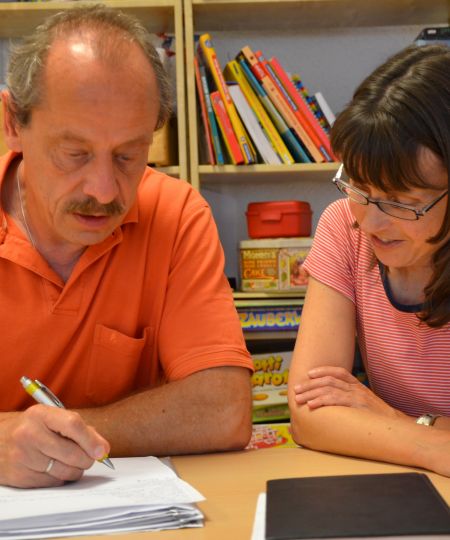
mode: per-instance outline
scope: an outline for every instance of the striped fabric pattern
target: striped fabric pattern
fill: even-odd
[[[450,323],[439,329],[433,329],[420,322],[415,314],[402,309],[402,305],[394,307],[387,296],[382,280],[379,267],[366,237],[360,230],[353,227],[354,220],[347,200],[340,199],[329,206],[322,215],[316,232],[313,246],[304,266],[314,278],[338,291],[355,303],[357,314],[356,326],[359,344],[371,387],[377,395],[394,407],[410,415],[417,416],[426,412],[450,416]]]

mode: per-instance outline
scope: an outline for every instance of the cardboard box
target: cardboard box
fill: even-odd
[[[290,416],[288,405],[287,392],[287,388],[290,364],[291,363],[292,351],[278,352],[252,355],[255,370],[252,376],[252,397],[253,401],[252,414],[254,423],[265,422],[269,422],[277,420],[288,420]]]
[[[277,447],[282,448],[295,448],[298,446],[294,441],[292,437],[290,425],[289,423],[278,423],[274,424],[257,424],[253,425],[252,436],[250,441],[245,450],[252,450]]]
[[[165,166],[176,165],[178,161],[176,157],[177,153],[176,142],[176,126],[174,120],[166,123],[163,127],[155,132],[153,136],[153,141],[148,154],[148,163],[153,166]]]
[[[310,250],[312,243],[312,238],[298,237],[300,238],[290,238],[246,240],[240,242],[240,257],[241,287],[242,291],[305,291],[307,282],[305,278],[300,272],[300,268]]]

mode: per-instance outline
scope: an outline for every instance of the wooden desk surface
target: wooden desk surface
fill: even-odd
[[[194,456],[173,457],[173,462],[180,476],[201,492],[207,499],[198,505],[205,515],[205,527],[198,529],[186,529],[158,532],[117,534],[109,537],[113,540],[250,540],[254,517],[257,495],[265,490],[265,482],[269,479],[302,476],[317,476],[349,474],[383,473],[415,471],[424,472],[423,470],[414,469],[365,460],[349,458],[297,448],[272,448],[268,449]],[[450,479],[429,472],[428,475],[445,500],[450,504]],[[84,540],[100,540],[105,537],[84,536]]]

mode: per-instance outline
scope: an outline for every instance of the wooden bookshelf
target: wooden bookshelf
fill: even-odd
[[[186,78],[188,117],[190,181],[198,190],[203,185],[225,182],[260,181],[276,173],[278,177],[277,181],[286,175],[290,177],[295,173],[300,180],[307,175],[319,180],[332,172],[336,168],[336,164],[318,164],[306,165],[302,164],[273,166],[267,165],[237,166],[229,165],[221,166],[199,165],[197,111],[195,81],[193,65],[194,51],[194,33],[220,31],[245,31],[278,32],[316,28],[321,28],[411,25],[417,24],[430,25],[446,24],[449,20],[449,0],[259,0],[184,0],[184,8],[186,43]]]
[[[183,51],[184,37],[182,4],[181,0],[104,0],[103,3],[138,17],[149,31],[153,33],[163,32],[173,34],[175,38],[176,53],[175,58],[177,114],[177,145],[178,149],[177,162],[170,166],[160,168],[169,174],[184,179],[188,179],[187,144],[186,99],[185,84],[185,64]],[[0,38],[19,38],[29,33],[47,17],[59,11],[74,7],[79,2],[73,1],[30,2],[14,2],[0,3]]]

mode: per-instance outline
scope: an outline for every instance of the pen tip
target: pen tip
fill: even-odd
[[[115,470],[115,468],[113,464],[109,458],[107,457],[104,458],[100,460],[100,461],[110,468],[114,470]]]

